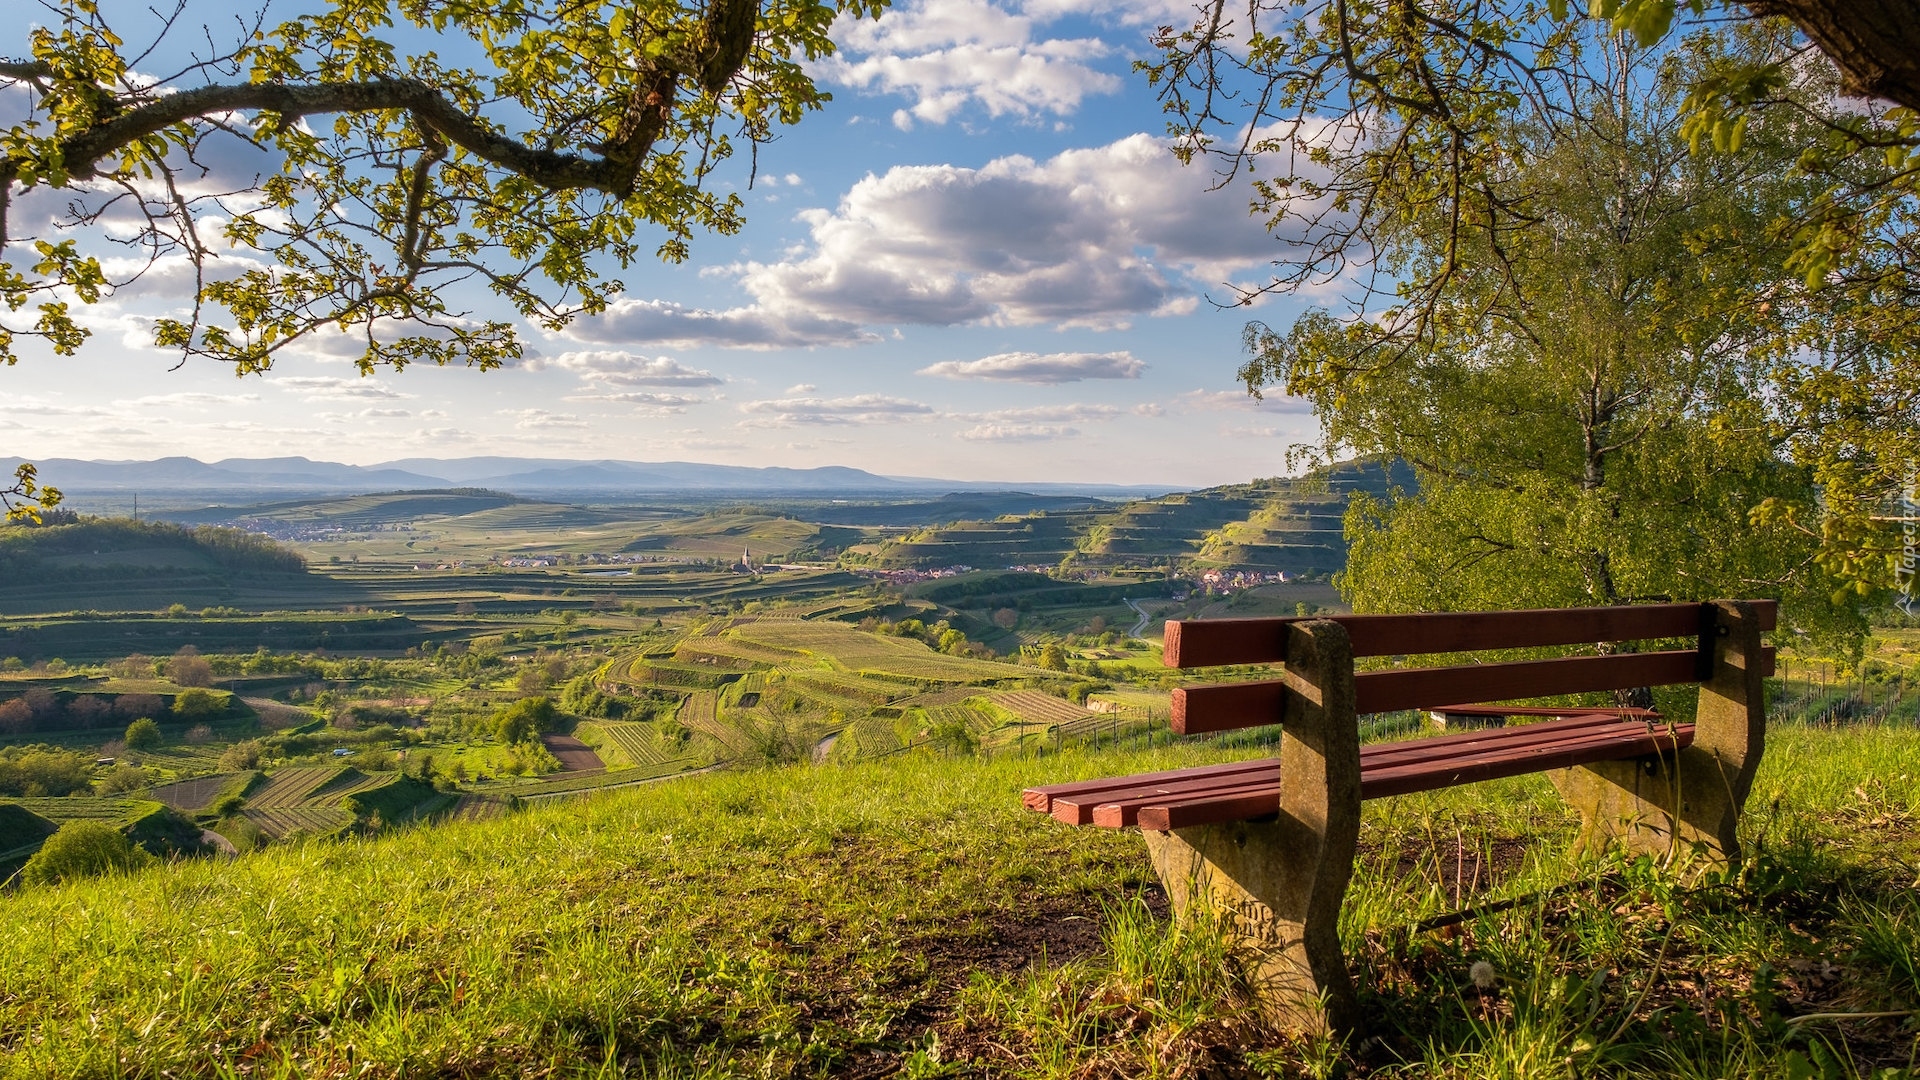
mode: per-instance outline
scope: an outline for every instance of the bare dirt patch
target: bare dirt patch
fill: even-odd
[[[604,771],[605,765],[594,750],[573,736],[550,734],[541,736],[542,743],[561,765],[562,771],[568,773]]]

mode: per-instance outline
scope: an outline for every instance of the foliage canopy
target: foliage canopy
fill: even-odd
[[[1737,349],[1743,369],[1712,394],[1738,415],[1688,414],[1726,450],[1741,438],[1807,474],[1792,492],[1767,482],[1733,495],[1724,510],[1816,540],[1820,567],[1867,592],[1893,583],[1901,548],[1889,508],[1914,481],[1920,449],[1920,303],[1920,120],[1909,108],[1839,100],[1850,84],[1784,19],[1680,25],[1670,4],[1599,5],[1600,22],[1562,5],[1433,0],[1382,6],[1327,0],[1303,6],[1255,2],[1237,22],[1219,8],[1183,32],[1163,31],[1161,59],[1147,69],[1173,111],[1179,152],[1253,173],[1260,211],[1287,248],[1272,280],[1238,297],[1311,288],[1344,294],[1338,334],[1322,322],[1298,328],[1315,359],[1289,352],[1289,335],[1252,325],[1249,389],[1277,383],[1316,398],[1330,448],[1395,442],[1394,424],[1431,425],[1417,401],[1362,403],[1372,379],[1413,384],[1431,376],[1391,369],[1428,364],[1448,351],[1486,357],[1525,341],[1538,365],[1582,364],[1557,352],[1586,316],[1635,319],[1639,328],[1614,338],[1622,348],[1690,352],[1698,364]],[[1660,140],[1653,159],[1614,156],[1616,206],[1568,210],[1582,195],[1540,171],[1559,145],[1590,148],[1597,127],[1649,91],[1648,72],[1663,70]],[[1638,233],[1621,258],[1669,260],[1663,266],[1614,264],[1649,292],[1633,307],[1582,308],[1564,276],[1587,253],[1611,247],[1613,232]],[[1656,176],[1752,187],[1757,198],[1709,221],[1683,185],[1665,208],[1632,203]],[[1380,438],[1352,436],[1370,422]]]
[[[29,57],[0,62],[0,87],[26,91],[32,112],[0,137],[0,301],[27,320],[0,323],[0,362],[14,363],[18,337],[38,338],[59,354],[72,354],[90,333],[73,304],[94,304],[147,273],[179,273],[192,281],[190,311],[155,321],[157,344],[259,372],[285,347],[327,328],[354,333],[360,369],[422,361],[495,367],[522,354],[512,321],[462,308],[482,296],[543,327],[601,309],[623,286],[604,270],[628,265],[651,245],[662,259],[683,260],[696,230],[732,233],[742,225],[742,199],[710,190],[707,180],[743,146],[755,147],[827,100],[802,67],[833,50],[826,31],[838,13],[877,14],[882,0],[625,0],[609,6],[542,0],[464,6],[413,0],[339,0],[273,26],[262,15],[233,43],[156,79],[141,67],[176,27],[183,1],[144,48],[130,47],[93,0],[52,0],[55,18],[28,31]],[[69,235],[15,235],[10,226],[34,217],[96,236],[121,230],[136,257],[124,275]],[[51,198],[68,200],[66,211],[47,214]]]

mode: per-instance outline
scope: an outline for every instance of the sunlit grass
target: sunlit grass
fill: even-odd
[[[1619,861],[1570,861],[1572,822],[1539,776],[1370,804],[1343,930],[1369,1026],[1348,1046],[1287,1040],[1249,1011],[1233,962],[1208,924],[1168,925],[1137,836],[1063,826],[1019,808],[1024,785],[1197,762],[1218,753],[1197,748],[980,761],[905,755],[876,764],[710,775],[528,811],[505,820],[410,830],[380,839],[308,844],[0,897],[0,1072],[15,1076],[250,1075],[1033,1076],[1333,1075],[1456,1076],[1864,1076],[1907,1065],[1916,1035],[1912,1018],[1787,1023],[1803,1013],[1900,1011],[1920,1006],[1920,901],[1915,901],[1920,732],[1776,729],[1748,817],[1749,869],[1722,883]],[[1481,910],[1439,932],[1413,932],[1414,923],[1471,905]],[[1485,963],[1493,981],[1475,986],[1473,964]]]

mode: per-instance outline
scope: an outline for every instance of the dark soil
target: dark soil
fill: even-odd
[[[555,734],[541,735],[542,744],[560,762],[563,772],[572,773],[603,771],[606,767],[595,751],[575,737]]]

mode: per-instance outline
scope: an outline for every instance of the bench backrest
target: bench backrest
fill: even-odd
[[[1363,714],[1578,693],[1704,682],[1713,674],[1717,606],[1709,602],[1613,607],[1399,615],[1313,616],[1340,624],[1348,634],[1353,657],[1397,656],[1681,638],[1694,639],[1691,648],[1521,661],[1358,672],[1353,675],[1355,712]],[[1174,668],[1285,662],[1289,627],[1304,618],[1168,621],[1163,662]],[[1172,695],[1173,730],[1193,734],[1275,723],[1281,713],[1285,679],[1176,688]],[[1778,605],[1772,600],[1747,601],[1762,631],[1775,629]],[[1773,649],[1762,649],[1763,676],[1772,672]]]

